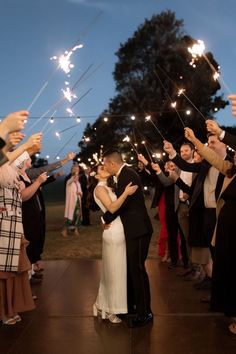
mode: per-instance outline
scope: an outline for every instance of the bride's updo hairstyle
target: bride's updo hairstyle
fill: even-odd
[[[90,174],[89,183],[92,190],[94,190],[94,189],[98,183],[99,181],[95,176],[97,175],[98,167],[102,166],[102,164],[97,164],[99,165],[94,166],[91,171]],[[111,176],[107,178],[107,184],[109,187],[114,188],[114,183],[113,176]]]

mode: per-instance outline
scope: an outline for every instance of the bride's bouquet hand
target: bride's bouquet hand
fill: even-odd
[[[135,193],[138,187],[138,185],[132,185],[132,182],[131,182],[126,186],[125,191],[126,195],[131,195]]]

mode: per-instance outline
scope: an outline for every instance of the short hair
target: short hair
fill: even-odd
[[[121,155],[120,151],[116,148],[110,148],[106,150],[103,154],[103,158],[105,157],[111,159],[115,162],[119,163],[123,163],[122,155]]]
[[[191,150],[194,150],[194,146],[191,142],[187,141],[185,141],[181,144],[180,149],[181,147],[186,145],[190,147]]]

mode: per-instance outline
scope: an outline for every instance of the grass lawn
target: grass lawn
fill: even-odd
[[[44,187],[44,193],[46,205],[46,217],[47,221],[46,228],[46,238],[43,256],[43,259],[47,260],[52,259],[67,259],[90,258],[96,259],[97,258],[101,258],[102,236],[102,230],[100,218],[102,214],[101,212],[91,212],[91,220],[92,226],[84,227],[82,225],[80,232],[80,236],[75,236],[72,231],[68,239],[66,239],[61,236],[61,232],[64,221],[64,185],[63,180],[60,180]],[[150,200],[147,200],[147,206],[153,225],[154,231],[149,250],[149,258],[157,258],[157,236],[159,232],[159,221],[154,218],[155,214],[155,210],[150,208]]]

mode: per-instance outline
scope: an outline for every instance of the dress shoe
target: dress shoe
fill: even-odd
[[[170,270],[173,270],[177,268],[177,263],[170,263],[168,266],[169,271]]]
[[[137,316],[136,318],[132,319],[129,325],[130,328],[135,328],[144,326],[153,321],[153,315],[151,312],[143,316]]]

